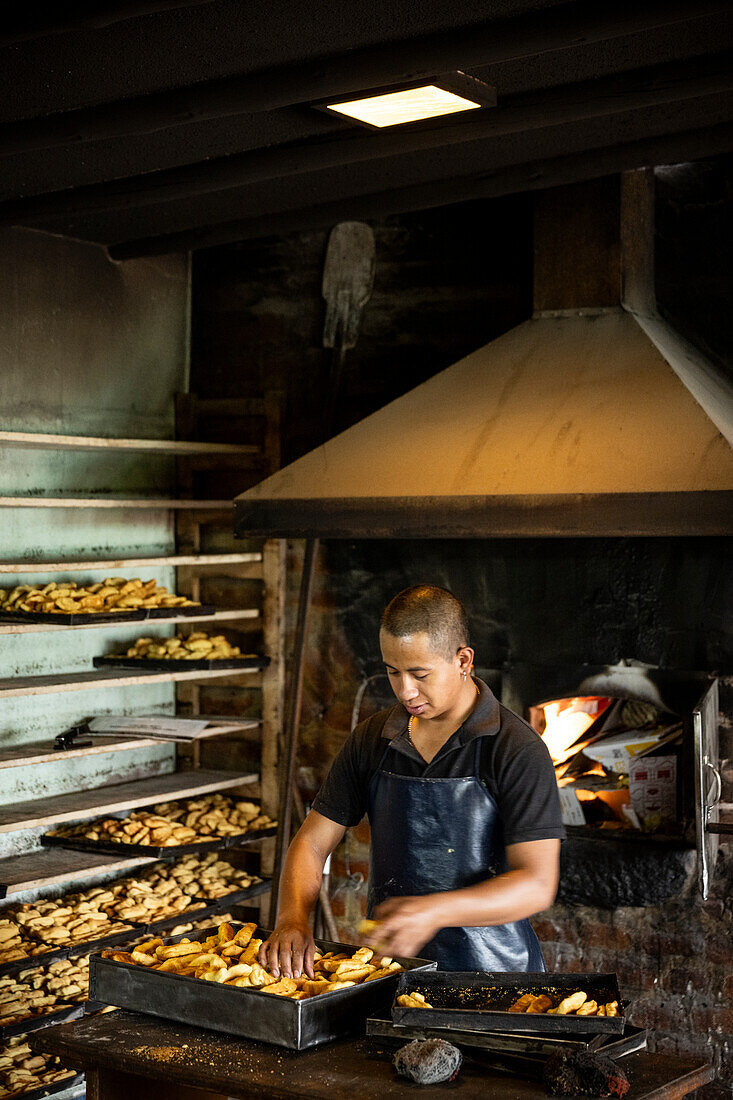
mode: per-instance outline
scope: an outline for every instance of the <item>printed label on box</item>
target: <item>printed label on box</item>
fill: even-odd
[[[677,761],[676,756],[658,756],[632,760],[630,764],[629,777],[630,798],[632,806],[645,828],[656,827],[664,821],[674,821],[676,817]]]
[[[563,823],[567,825],[585,825],[585,818],[575,790],[565,787],[560,787],[558,791],[560,799],[562,818]]]

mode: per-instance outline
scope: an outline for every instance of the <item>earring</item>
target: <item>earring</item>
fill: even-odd
[[[467,680],[467,673],[465,670],[463,673],[463,681],[466,682]]]

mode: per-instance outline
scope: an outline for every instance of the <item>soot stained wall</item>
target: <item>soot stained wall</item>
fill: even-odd
[[[531,311],[531,200],[521,196],[488,203],[467,203],[373,223],[376,242],[376,272],[373,294],[364,312],[358,345],[347,353],[335,428],[341,431],[529,316]],[[283,460],[286,464],[322,441],[322,422],[332,354],[321,346],[325,308],[320,292],[328,233],[312,232],[218,248],[195,254],[191,390],[203,396],[245,396],[276,388],[285,394]]]

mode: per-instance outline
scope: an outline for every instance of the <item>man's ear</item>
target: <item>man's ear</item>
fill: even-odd
[[[470,673],[473,667],[474,661],[474,650],[470,647],[466,646],[459,649],[457,654],[457,658],[460,671]]]

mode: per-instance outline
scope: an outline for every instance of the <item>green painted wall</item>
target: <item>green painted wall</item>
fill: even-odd
[[[181,255],[114,265],[99,247],[26,230],[2,230],[0,238],[0,426],[3,430],[166,439],[174,436],[173,394],[188,387],[189,275],[187,258]],[[172,514],[159,511],[0,508],[0,559],[9,560],[156,556],[175,550]],[[86,496],[143,496],[164,494],[174,489],[172,462],[152,456],[0,449],[0,495]],[[106,689],[14,699],[0,699],[0,748],[47,739],[90,714],[171,712],[175,706],[173,685],[152,685],[139,688]],[[93,657],[134,640],[142,629],[134,625],[90,630],[0,636],[0,677],[90,670]],[[162,745],[151,749],[44,765],[33,774],[23,769],[0,770],[0,802],[98,785],[112,778],[173,770],[173,747]],[[0,579],[3,586],[30,581],[60,580],[61,575],[29,573]],[[0,855],[27,847],[32,838],[0,836]],[[173,570],[165,568],[139,573],[173,587]],[[92,574],[67,574],[78,580],[102,580],[110,570]],[[170,634],[173,628],[161,626],[153,633]]]

